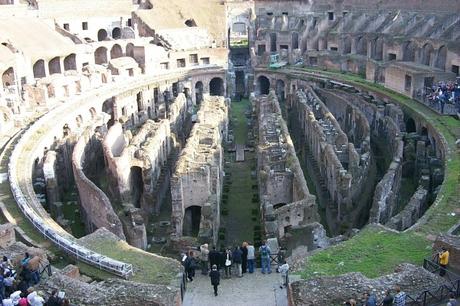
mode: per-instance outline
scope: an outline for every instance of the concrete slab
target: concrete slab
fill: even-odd
[[[240,144],[237,144],[236,147],[236,162],[243,162],[245,159],[245,154],[244,150],[245,146]]]

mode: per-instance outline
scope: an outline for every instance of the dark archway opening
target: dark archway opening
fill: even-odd
[[[270,36],[270,51],[272,52],[276,52],[277,50],[277,34],[275,33],[271,33]]]
[[[209,85],[210,91],[210,95],[213,96],[223,96],[224,94],[224,84],[223,79],[216,77],[211,80]]]
[[[137,93],[136,98],[137,104],[137,108],[138,112],[140,112],[144,110],[143,99],[142,92],[138,92],[140,93]]]
[[[112,38],[115,39],[120,39],[121,37],[121,29],[117,27],[115,27],[112,31]]]
[[[143,193],[144,187],[143,179],[142,174],[142,170],[140,167],[134,166],[130,168],[130,175],[131,197],[131,201],[133,205],[137,208],[141,208],[141,201]]]
[[[98,32],[97,37],[98,35],[98,41],[103,41],[107,39],[108,35],[106,30],[102,29],[101,28]]]
[[[185,209],[185,212],[183,226],[183,234],[186,236],[190,236],[194,237],[198,236],[199,231],[200,227],[201,217],[201,207],[199,206],[192,206]]]
[[[97,64],[99,65],[108,63],[107,56],[107,49],[104,47],[100,47],[96,49],[95,54],[95,64]]]
[[[256,92],[261,95],[267,95],[269,94],[270,86],[270,82],[268,78],[264,76],[259,76],[257,80],[257,88]]]
[[[416,126],[415,122],[412,118],[408,118],[406,121],[406,132],[409,133],[415,133],[416,131]]]
[[[123,51],[120,45],[116,44],[114,44],[110,52],[110,56],[112,60],[113,59],[118,58],[123,56]]]
[[[241,100],[244,97],[245,93],[245,76],[244,71],[236,71],[235,74],[235,88],[236,98],[237,100]]]
[[[279,203],[274,205],[273,206],[273,207],[275,210],[282,207],[286,205],[286,203]]]
[[[277,80],[276,85],[276,94],[279,102],[281,103],[285,101],[285,84],[283,80]]]
[[[203,98],[203,83],[200,81],[195,84],[195,101],[196,105],[198,105],[202,102]]]
[[[72,70],[76,70],[76,56],[75,54],[71,54],[64,58],[64,69],[65,71]]]
[[[13,67],[9,67],[2,75],[2,81],[3,87],[7,87],[13,85],[15,82],[14,71]]]
[[[196,27],[197,25],[194,19],[189,19],[185,21],[185,25],[188,27]]]
[[[447,47],[445,46],[441,46],[438,51],[436,60],[436,64],[435,66],[440,69],[445,70],[446,61],[447,53]]]
[[[58,57],[56,57],[51,60],[50,61],[48,65],[49,69],[50,76],[52,74],[56,74],[61,73],[60,58]]]

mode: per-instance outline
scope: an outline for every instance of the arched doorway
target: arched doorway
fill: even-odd
[[[299,48],[299,34],[295,32],[293,33],[292,33],[291,50],[294,50]]]
[[[133,207],[140,208],[141,206],[141,202],[144,189],[144,185],[142,173],[142,169],[141,168],[137,166],[133,166],[130,170],[130,176],[131,198],[131,203],[135,206]]]
[[[2,75],[2,83],[4,88],[5,88],[14,84],[15,82],[14,71],[13,67],[9,67]]]
[[[224,83],[223,79],[219,77],[214,77],[216,78],[211,79],[210,84],[209,82],[210,94],[212,96],[223,96],[224,94]]]
[[[198,105],[202,102],[203,98],[203,83],[200,81],[198,81],[195,85],[195,101],[196,105]]]
[[[381,37],[379,37],[375,39],[373,43],[373,59],[378,60],[382,60],[383,58],[383,38]]]
[[[191,206],[187,208],[186,207],[185,212],[183,224],[183,235],[185,236],[189,236],[194,237],[198,236],[199,231],[200,227],[201,217],[201,207],[199,206]]]
[[[277,80],[276,84],[276,88],[275,92],[279,102],[281,103],[285,101],[285,82],[282,80]]]
[[[136,97],[137,105],[137,111],[140,112],[144,110],[144,106],[142,92],[138,92],[140,93],[137,93]]]
[[[433,46],[429,43],[428,43],[423,46],[421,60],[421,64],[425,65],[430,66],[433,58],[434,50]]]
[[[445,70],[446,61],[447,53],[447,47],[445,46],[441,46],[438,50],[436,59],[436,63],[435,67],[440,69]]]
[[[102,112],[107,114],[110,115],[110,118],[107,123],[107,127],[111,127],[114,123],[115,122],[114,113],[114,106],[113,99],[108,99],[103,103],[102,108]]]
[[[100,29],[97,34],[98,38],[98,41],[103,41],[107,39],[108,35],[106,30],[104,29]]]
[[[276,52],[277,50],[277,34],[275,33],[271,33],[270,36],[270,51],[272,52]]]
[[[343,40],[343,46],[342,53],[343,55],[352,53],[351,52],[351,50],[352,40],[350,36],[346,36]]]
[[[126,50],[126,56],[131,57],[135,58],[134,57],[134,44],[130,43],[128,45],[127,43]]]
[[[76,56],[75,54],[71,54],[64,58],[64,69],[65,71],[72,70],[76,70]]]
[[[96,49],[95,54],[95,64],[97,64],[99,65],[108,63],[107,56],[107,48],[103,47],[100,47]]]
[[[365,56],[367,56],[367,38],[363,36],[357,39],[356,50],[357,54]]]
[[[416,47],[414,42],[408,41],[403,44],[403,61],[409,61],[414,62],[415,60],[415,55]]]
[[[36,61],[33,67],[34,78],[43,78],[46,76],[44,60],[40,59],[41,60]]]
[[[61,73],[60,58],[58,57],[56,57],[50,60],[48,65],[49,67],[49,71],[50,75],[54,74]]]
[[[410,118],[408,118],[405,123],[406,131],[408,133],[415,133],[416,131],[416,125],[414,119]]]
[[[120,45],[116,44],[111,48],[110,55],[111,59],[113,59],[118,58],[123,56],[123,51]]]
[[[270,86],[270,82],[268,78],[264,76],[259,76],[257,80],[256,93],[256,94],[263,95],[267,95],[269,94]]]
[[[120,39],[121,37],[121,29],[117,27],[115,27],[112,31],[112,38],[115,39]]]

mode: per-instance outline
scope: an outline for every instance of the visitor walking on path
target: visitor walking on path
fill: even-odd
[[[247,249],[248,253],[247,257],[248,271],[249,273],[253,273],[254,272],[255,258],[255,249],[253,245],[249,244],[248,243]]]
[[[233,252],[232,257],[235,268],[235,272],[237,273],[238,277],[242,277],[242,252],[238,246],[236,246]]]
[[[247,248],[248,244],[247,242],[243,242],[243,243],[240,249],[241,249],[242,255],[242,272],[243,274],[247,272],[247,266],[248,250]]]
[[[225,278],[231,278],[231,274],[232,256],[232,252],[230,248],[230,247],[226,249],[225,256],[225,264],[224,262],[225,270]]]
[[[217,265],[214,264],[212,267],[212,271],[210,273],[211,283],[213,287],[214,291],[214,295],[217,296],[218,294],[218,288],[220,281],[220,274],[217,268]]]
[[[208,244],[204,244],[200,246],[200,254],[201,268],[201,272],[203,275],[207,275],[208,273],[209,255],[209,251]]]
[[[287,287],[288,283],[288,277],[289,265],[284,259],[281,263],[281,264],[278,269],[278,271],[281,275],[281,283],[280,288]]]
[[[218,268],[220,264],[220,255],[218,251],[217,251],[215,246],[213,246],[213,248],[209,253],[209,263],[211,267],[214,265],[216,265]]]
[[[444,247],[442,247],[441,251],[438,256],[439,256],[440,273],[439,274],[440,276],[444,276],[446,272],[446,268],[448,264],[449,260],[449,251]]]
[[[401,288],[398,286],[395,288],[396,294],[394,298],[394,306],[405,306],[406,295],[405,292],[401,291]]]
[[[387,289],[386,294],[381,304],[383,306],[392,306],[393,304],[394,297],[391,295],[391,291]]]
[[[189,281],[193,281],[193,278],[195,275],[196,262],[194,257],[193,255],[193,251],[189,251],[189,252],[184,264],[186,274]]]
[[[263,274],[268,273],[270,274],[271,272],[270,261],[270,255],[271,251],[269,247],[266,245],[266,241],[264,239],[263,244],[259,249],[260,254],[261,258],[261,263],[262,269],[261,269]]]

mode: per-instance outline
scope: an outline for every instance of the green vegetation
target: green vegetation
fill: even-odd
[[[301,274],[303,278],[309,278],[324,275],[332,276],[352,272],[361,272],[368,277],[375,277],[393,272],[393,268],[398,264],[402,262],[407,262],[419,265],[423,263],[423,258],[430,254],[431,248],[428,241],[422,237],[414,233],[398,233],[385,230],[379,226],[368,226],[358,235],[352,239],[338,245],[319,252],[309,258],[306,269]]]
[[[303,71],[325,76],[357,86],[369,91],[385,95],[403,107],[404,111],[418,120],[424,121],[431,125],[444,137],[448,149],[445,166],[445,179],[437,199],[424,216],[421,224],[414,230],[397,234],[389,231],[367,228],[362,231],[357,236],[341,245],[327,250],[321,251],[310,257],[306,268],[301,273],[304,278],[312,277],[316,275],[336,275],[352,271],[361,272],[369,277],[373,277],[390,272],[400,263],[409,262],[420,264],[425,256],[430,255],[431,243],[425,238],[429,235],[436,235],[448,230],[459,221],[458,214],[452,214],[460,205],[460,155],[455,146],[456,139],[460,138],[460,122],[452,117],[439,115],[427,107],[420,103],[377,84],[371,83],[356,75],[334,71],[327,71],[308,68],[294,69],[298,72]],[[294,70],[287,68],[286,72]],[[306,75],[301,79],[310,77]]]

